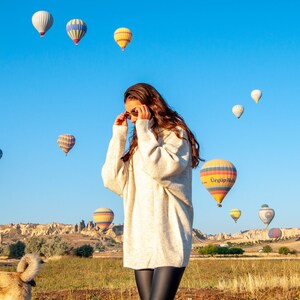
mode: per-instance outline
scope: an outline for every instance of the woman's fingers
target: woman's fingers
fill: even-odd
[[[149,109],[146,105],[143,105],[136,107],[136,111],[138,112],[138,119],[149,119],[151,118],[151,114]]]
[[[127,126],[127,116],[125,112],[117,116],[117,118],[115,120],[114,125],[123,126]]]

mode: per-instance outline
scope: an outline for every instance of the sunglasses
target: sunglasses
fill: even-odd
[[[129,119],[133,116],[133,117],[137,117],[138,116],[138,112],[136,110],[135,112],[135,107],[131,112],[127,112],[126,110],[125,114],[126,118],[130,118]]]

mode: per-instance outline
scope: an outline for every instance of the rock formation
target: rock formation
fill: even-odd
[[[0,243],[6,243],[6,241],[11,241],[22,240],[26,238],[37,236],[70,235],[73,234],[92,237],[91,238],[102,240],[110,239],[121,243],[123,239],[123,225],[119,224],[120,225],[111,224],[106,230],[101,230],[97,227],[96,227],[92,221],[87,222],[87,226],[83,220],[74,225],[70,224],[64,224],[55,222],[47,224],[35,224],[31,223],[25,224],[12,224],[0,225]],[[232,234],[221,233],[214,235],[208,235],[202,232],[198,229],[193,229],[193,243],[196,244],[206,242],[224,242],[228,241],[240,243],[245,242],[253,242],[269,240],[267,229],[257,229],[247,230]],[[300,228],[282,228],[282,239],[300,238]]]

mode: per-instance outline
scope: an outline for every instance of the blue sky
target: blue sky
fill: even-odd
[[[205,159],[221,158],[229,160],[236,166],[238,173],[237,181],[223,202],[223,208],[217,208],[216,203],[200,182],[199,175],[201,165],[193,171],[193,200],[195,216],[194,227],[211,234],[222,232],[231,233],[249,229],[265,228],[257,214],[261,205],[266,203],[277,212],[269,227],[299,227],[300,203],[296,188],[299,184],[300,150],[299,132],[300,52],[299,2],[248,1],[157,1],[113,1],[25,1],[18,0],[2,2],[0,14],[2,22],[5,26],[1,34],[0,51],[0,146],[4,154],[0,162],[0,224],[15,223],[77,223],[81,220],[92,220],[92,212],[99,207],[110,207],[115,213],[114,223],[123,223],[123,201],[104,187],[100,175],[115,118],[123,109],[123,94],[127,87],[140,81],[154,85],[172,107],[182,115],[201,145],[201,156]],[[30,21],[32,15],[39,10],[50,11],[55,23],[42,40]],[[75,17],[85,21],[88,27],[87,34],[76,47],[65,31],[66,23]],[[120,27],[129,27],[133,33],[132,41],[123,53],[113,39],[113,32]],[[77,141],[67,158],[56,143],[57,137],[64,133],[74,134]],[[230,110],[236,103],[245,107],[244,115],[238,121]],[[242,215],[237,224],[228,216],[231,208],[241,208]],[[262,89],[263,95],[258,105],[251,99],[250,92],[254,89]]]

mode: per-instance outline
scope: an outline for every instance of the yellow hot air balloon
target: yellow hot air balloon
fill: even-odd
[[[200,177],[201,181],[204,186],[212,196],[218,203],[217,206],[220,207],[222,206],[221,203],[236,181],[237,173],[235,166],[230,162],[226,160],[222,159],[214,159],[205,163],[202,167],[200,171]]]
[[[109,227],[109,226],[112,222],[114,218],[114,214],[112,210],[108,208],[99,208],[94,211],[93,216],[94,224],[95,222],[96,226],[102,230],[103,230]]]
[[[67,155],[70,150],[72,149],[75,144],[76,139],[75,138],[73,135],[67,134],[63,134],[58,137],[57,142],[59,146],[65,153]]]
[[[121,48],[123,52],[126,47],[131,41],[132,37],[132,33],[130,30],[130,29],[122,27],[123,28],[118,28],[114,33],[114,39]]]
[[[258,89],[256,89],[252,91],[251,94],[252,99],[253,99],[257,104],[260,99],[262,95],[262,91]]]
[[[239,219],[241,215],[241,210],[240,210],[236,208],[230,210],[230,215],[233,219],[236,223],[238,219]]]

